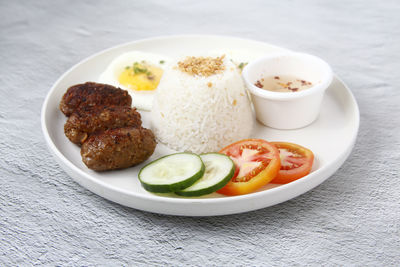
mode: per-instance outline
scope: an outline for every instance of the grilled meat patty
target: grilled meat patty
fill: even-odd
[[[94,132],[123,127],[141,127],[141,115],[135,110],[137,109],[124,106],[86,106],[75,111],[71,114],[64,126],[64,132],[71,142],[80,145]]]
[[[126,90],[121,89],[110,85],[91,82],[89,82],[82,84],[78,84],[70,87],[63,96],[59,108],[66,116],[70,116],[73,112],[79,108],[82,108],[86,106],[99,106],[103,105],[108,106],[112,105],[125,106],[131,106],[132,101],[131,97]]]
[[[112,129],[92,134],[82,145],[81,152],[82,159],[86,166],[92,170],[101,171],[125,168],[141,163],[150,157],[154,151],[156,144],[155,137],[152,131],[144,128],[125,127],[123,128]]]

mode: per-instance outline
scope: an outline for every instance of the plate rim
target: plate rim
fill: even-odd
[[[79,182],[64,168],[64,164],[79,175],[87,179],[101,187],[111,190],[117,193],[128,195],[145,201],[162,202],[168,202],[172,204],[202,203],[207,204],[215,203],[222,204],[226,202],[239,201],[243,199],[250,200],[256,199],[265,194],[277,193],[281,191],[285,191],[290,190],[307,183],[311,179],[315,176],[317,176],[326,171],[330,166],[339,165],[333,172],[316,185],[293,197],[288,198],[291,199],[310,190],[323,182],[339,169],[340,167],[348,157],[350,155],[356,141],[359,130],[360,122],[360,114],[358,104],[352,92],[346,84],[335,74],[333,78],[339,81],[345,88],[351,100],[356,123],[354,132],[350,139],[349,146],[331,162],[327,165],[314,171],[305,177],[307,179],[300,179],[293,182],[276,187],[267,190],[255,192],[249,194],[219,198],[198,198],[194,199],[184,198],[174,198],[155,195],[147,195],[134,192],[111,185],[90,175],[79,168],[66,158],[57,147],[50,136],[46,120],[47,109],[49,105],[50,98],[55,91],[59,83],[78,66],[106,52],[126,46],[144,42],[176,38],[219,38],[245,41],[266,45],[280,49],[288,49],[261,41],[224,35],[180,34],[182,35],[166,35],[140,39],[116,45],[102,50],[83,59],[71,67],[60,76],[53,84],[46,96],[41,109],[41,126],[45,139],[47,145],[51,153],[62,168],[73,180],[90,191],[93,191]],[[115,202],[115,201],[100,194],[100,196]],[[271,205],[274,205],[286,201],[284,200]],[[116,202],[125,206],[127,205]]]

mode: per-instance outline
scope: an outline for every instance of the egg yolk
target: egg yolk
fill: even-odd
[[[159,83],[163,73],[162,69],[146,63],[145,61],[140,63],[136,62],[131,66],[127,66],[118,78],[119,83],[124,86],[130,89],[138,91],[151,91],[156,89]]]

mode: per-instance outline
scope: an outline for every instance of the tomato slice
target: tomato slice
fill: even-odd
[[[285,184],[296,180],[309,174],[311,170],[313,164],[314,156],[312,151],[306,148],[299,145],[293,143],[283,142],[271,142],[271,144],[275,145],[278,149],[280,153],[281,166],[278,175],[270,182],[277,184]]]
[[[236,168],[235,174],[231,180],[226,186],[216,192],[226,195],[240,195],[249,193],[254,191],[269,183],[277,174],[280,168],[280,161],[278,149],[270,143],[261,139],[246,139],[234,143],[222,149],[220,152],[229,156],[234,161]]]

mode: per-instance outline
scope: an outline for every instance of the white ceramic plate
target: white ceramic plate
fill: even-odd
[[[315,155],[315,160],[312,172],[305,177],[286,185],[269,185],[257,192],[241,196],[227,197],[215,193],[201,198],[184,198],[171,195],[155,195],[144,190],[138,181],[137,174],[143,164],[123,170],[107,172],[95,172],[90,170],[82,163],[79,148],[66,138],[63,131],[63,126],[66,120],[65,116],[59,111],[58,106],[61,98],[69,86],[88,81],[97,81],[99,75],[114,58],[123,53],[134,50],[163,54],[167,56],[188,55],[206,51],[220,51],[240,61],[247,62],[259,56],[274,52],[280,52],[288,50],[260,42],[230,37],[214,36],[192,35],[188,36],[172,36],[147,39],[124,44],[101,52],[84,60],[71,68],[54,84],[47,96],[43,105],[41,119],[44,136],[51,151],[60,165],[76,182],[93,192],[107,199],[129,207],[157,213],[188,216],[206,216],[232,214],[255,210],[286,201],[306,192],[318,185],[333,174],[343,163],[350,153],[356,140],[359,124],[359,112],[357,104],[350,90],[336,77],[326,94],[323,103],[321,112],[317,120],[306,128],[294,130],[276,130],[257,124],[252,137],[265,139],[271,141],[285,141],[297,143],[311,149]],[[172,151],[159,143],[154,154],[149,160],[153,160]],[[144,126],[149,126],[149,114],[141,111]]]

